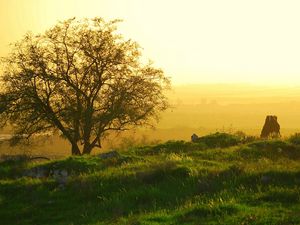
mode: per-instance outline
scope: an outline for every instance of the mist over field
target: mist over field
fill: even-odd
[[[282,135],[285,136],[297,131],[300,121],[298,114],[300,107],[300,100],[299,102],[300,91],[299,87],[287,86],[250,85],[244,84],[204,84],[202,85],[188,85],[175,87],[170,96],[171,101],[174,108],[166,112],[163,116],[159,124],[159,128],[170,128],[183,127],[196,129],[201,133],[211,132],[224,129],[228,131],[241,130],[253,135],[259,135],[266,116],[267,115],[277,115],[282,129]]]
[[[239,84],[190,84],[188,85],[174,85],[172,89],[167,92],[170,103],[170,108],[160,114],[160,119],[154,128],[141,128],[131,131],[124,132],[120,134],[112,134],[104,140],[102,149],[94,149],[94,154],[111,149],[131,145],[155,143],[170,140],[190,140],[190,137],[194,132],[200,136],[212,133],[217,131],[233,133],[237,131],[242,131],[249,135],[259,136],[265,119],[266,115],[276,115],[281,128],[281,133],[282,137],[286,137],[292,134],[300,131],[300,119],[299,115],[300,107],[300,88],[296,86],[282,86]],[[5,142],[0,145],[0,154],[11,153],[17,153],[29,151],[32,154],[37,154],[59,156],[69,155],[69,145],[67,141],[57,136],[53,137],[40,138],[35,145],[9,148]],[[7,129],[2,131],[2,137],[5,138],[10,131]]]

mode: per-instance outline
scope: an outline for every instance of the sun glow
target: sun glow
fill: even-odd
[[[300,31],[297,27],[300,16],[298,12],[300,5],[299,1],[274,1],[270,0],[260,1],[247,1],[233,0],[225,1],[217,0],[207,1],[189,0],[185,1],[157,0],[148,1],[132,0],[38,0],[0,0],[0,22],[1,32],[0,55],[5,56],[9,50],[8,44],[21,38],[24,33],[30,30],[35,33],[42,32],[53,25],[59,20],[63,20],[72,17],[93,17],[98,16],[108,19],[119,18],[125,20],[120,26],[120,31],[127,37],[137,41],[144,48],[144,55],[152,60],[169,74],[175,84],[186,83],[222,83],[226,82],[233,83],[239,82],[248,83],[287,83],[296,84],[300,83]]]

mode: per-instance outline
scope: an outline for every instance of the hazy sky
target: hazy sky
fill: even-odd
[[[300,1],[295,0],[181,0],[0,0],[0,55],[5,56],[9,50],[8,44],[21,38],[24,33],[30,30],[35,33],[42,32],[53,25],[59,20],[63,20],[72,17],[93,17],[98,16],[108,19],[120,18],[124,20],[120,27],[120,31],[127,37],[137,41],[144,49],[144,55],[154,61],[156,65],[164,69],[167,74],[172,77],[173,83],[198,83],[247,82],[263,84],[270,81],[279,84],[284,83],[300,85]]]

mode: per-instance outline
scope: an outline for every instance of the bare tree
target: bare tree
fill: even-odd
[[[72,154],[80,155],[90,153],[94,147],[101,147],[101,141],[108,131],[122,131],[137,125],[151,125],[157,117],[158,113],[167,108],[167,100],[163,91],[170,86],[169,79],[165,76],[162,70],[156,68],[151,64],[141,64],[141,51],[137,43],[131,40],[126,40],[117,32],[116,27],[117,20],[107,22],[100,18],[78,20],[74,18],[59,23],[41,35],[28,34],[19,42],[15,44],[9,56],[3,59],[4,72],[1,78],[0,109],[0,118],[3,126],[8,124],[14,128],[16,138],[29,138],[35,135],[58,131],[69,141],[72,147]]]

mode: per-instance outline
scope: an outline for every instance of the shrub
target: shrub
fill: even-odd
[[[300,199],[299,191],[294,189],[274,188],[276,189],[270,190],[262,195],[259,199],[260,200],[268,202],[272,202],[291,203],[298,203]]]
[[[250,135],[247,135],[245,132],[241,131],[237,131],[233,134],[238,137],[239,137],[241,142],[244,143],[249,143],[257,140],[258,138],[258,137]]]
[[[292,135],[288,138],[288,140],[289,142],[296,145],[300,145],[300,133],[296,133]]]
[[[186,212],[178,217],[178,221],[181,223],[197,221],[201,218],[205,218],[209,217],[213,218],[220,217],[227,215],[233,215],[239,212],[239,211],[238,207],[232,204],[217,204],[219,205],[209,206],[197,206],[194,208]]]
[[[224,148],[232,146],[237,145],[242,142],[242,138],[239,136],[226,133],[221,133],[217,132],[217,133],[212,134],[201,137],[198,138],[197,143],[204,143],[207,147],[212,148],[218,148],[216,147]]]
[[[172,176],[177,177],[183,179],[181,178],[186,178],[192,175],[193,174],[193,170],[191,168],[184,166],[180,166],[182,167],[178,167],[172,170],[171,172]]]
[[[294,160],[298,160],[300,157],[300,149],[295,146],[289,143],[279,140],[262,140],[264,141],[260,141],[254,142],[243,147],[238,151],[240,156],[247,159],[256,159],[264,157],[272,160],[276,160],[280,159],[284,157]]]
[[[134,151],[139,155],[154,155],[164,153],[179,153],[192,151],[197,150],[202,150],[207,148],[206,144],[201,143],[197,143],[187,142],[182,140],[176,141],[171,140],[164,143],[155,145],[156,146],[146,146],[137,148],[132,151]]]
[[[12,156],[2,157],[3,161],[0,162],[0,179],[7,178],[15,178],[19,176],[23,173],[23,171],[27,169],[28,165],[28,161],[29,157],[25,155],[14,155],[16,156]]]

